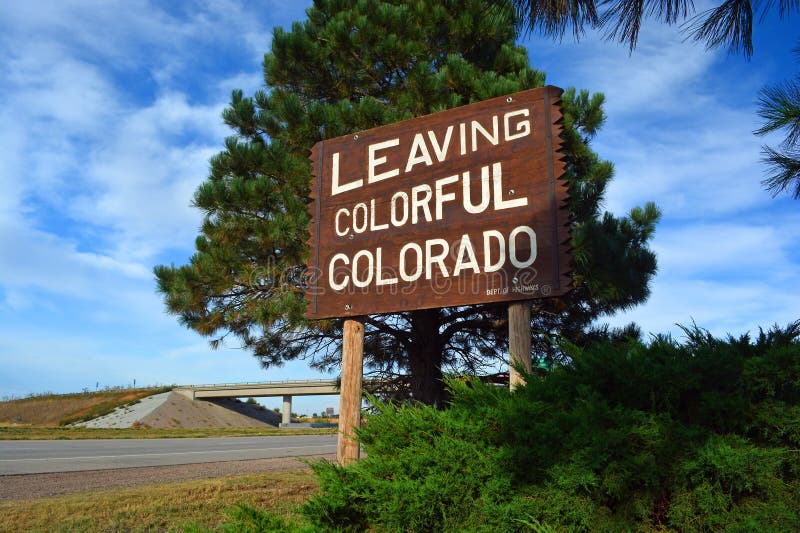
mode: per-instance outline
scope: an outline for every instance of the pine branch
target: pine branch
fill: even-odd
[[[768,166],[767,176],[761,183],[775,196],[785,191],[790,191],[794,199],[800,199],[800,150],[795,150],[782,153],[775,150],[765,145],[762,149],[762,159]]]
[[[766,122],[763,126],[754,132],[758,135],[762,135],[785,128],[789,132],[781,145],[786,148],[800,144],[800,76],[793,81],[766,88],[760,92],[758,102],[759,106],[758,115]]]
[[[750,0],[728,0],[718,7],[703,12],[690,20],[685,27],[685,31],[696,41],[704,41],[708,50],[726,46],[730,53],[742,52],[746,59],[751,59],[753,52],[752,34],[753,28],[753,7]]]
[[[529,30],[535,29],[545,35],[561,39],[569,28],[575,39],[579,39],[585,32],[586,27],[595,27],[599,22],[595,1],[591,0],[521,0],[514,2],[517,13],[520,20],[527,20],[527,26]]]

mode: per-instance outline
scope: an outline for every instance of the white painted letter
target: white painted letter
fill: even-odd
[[[516,129],[517,133],[513,134],[510,134],[510,123],[509,119],[514,116],[521,115],[526,117],[530,116],[528,108],[515,111],[509,112],[504,115],[505,141],[509,141],[524,137],[530,134],[531,128],[530,122],[528,119],[522,120],[516,124]]]
[[[376,214],[375,216],[376,208],[376,200],[371,198],[370,203],[370,231],[376,231],[386,229],[389,227],[388,223],[376,224]]]
[[[453,272],[453,276],[459,275],[460,271],[464,269],[471,268],[477,275],[480,271],[474,249],[468,234],[463,234],[462,236],[457,255],[457,260]],[[463,261],[465,252],[468,257],[467,262]]]
[[[391,222],[393,226],[398,227],[402,226],[407,222],[409,213],[409,201],[408,196],[405,192],[399,191],[392,196],[391,203]],[[398,218],[397,213],[398,211],[396,206],[398,197],[402,199],[402,218]]]
[[[400,250],[399,271],[401,279],[406,282],[414,282],[421,277],[423,268],[423,253],[421,247],[415,243],[411,242],[404,245]],[[406,268],[407,263],[406,260],[406,253],[409,249],[413,249],[416,253],[417,257],[416,264],[416,268],[413,274],[408,274]]]
[[[512,265],[518,268],[525,268],[533,264],[537,256],[537,242],[534,230],[528,226],[518,226],[509,234],[509,254]],[[516,236],[521,233],[524,233],[528,235],[530,244],[530,255],[528,259],[524,261],[520,261],[517,257]]]
[[[527,197],[518,198],[511,200],[503,200],[503,195],[502,174],[501,163],[497,162],[492,164],[492,170],[494,190],[494,208],[496,211],[518,207],[526,206],[529,203]]]
[[[373,278],[374,260],[372,255],[369,250],[359,250],[353,257],[352,274],[353,284],[357,287],[361,288],[365,287],[371,283]],[[359,272],[358,263],[360,257],[365,257],[367,260],[367,268],[361,271],[366,272],[367,276],[365,280],[360,280],[358,276]]]
[[[332,196],[355,189],[363,185],[363,178],[343,185],[339,185],[339,152],[337,152],[332,155],[332,191],[331,196]]]
[[[441,220],[443,217],[443,203],[447,201],[453,201],[456,197],[455,193],[443,193],[443,186],[455,183],[459,180],[458,174],[444,178],[438,179],[435,184],[435,202],[436,220]]]
[[[440,238],[434,239],[426,240],[426,279],[432,279],[432,266],[434,263],[438,264],[441,272],[444,277],[448,277],[449,275],[443,260],[447,257],[449,250],[449,245],[447,241]],[[439,254],[434,254],[432,250],[433,246],[440,246],[442,249]]]
[[[414,138],[410,151],[405,171],[407,173],[412,169],[415,164],[424,163],[428,166],[432,166],[433,162],[429,153],[422,134],[421,133],[417,133]],[[418,153],[419,151],[419,155],[414,155]]]
[[[376,285],[379,286],[397,284],[398,281],[396,277],[388,278],[382,278],[382,247],[377,247],[375,255],[376,255]]]
[[[446,157],[450,141],[453,130],[453,126],[451,124],[446,131],[445,137],[441,146],[439,144],[433,131],[429,131],[427,132],[438,161],[443,162]]]
[[[338,253],[333,256],[329,265],[329,284],[332,289],[336,291],[340,291],[344,289],[349,282],[349,276],[345,275],[341,283],[337,283],[334,278],[336,271],[335,263],[338,261],[342,261],[345,265],[349,265],[349,259],[344,253]]]
[[[481,172],[481,201],[477,206],[471,203],[471,195],[470,172],[466,170],[463,174],[463,204],[464,208],[468,213],[477,214],[485,211],[489,204],[490,199],[489,178],[489,170],[488,166],[483,166]]]
[[[505,262],[506,257],[505,250],[505,240],[503,235],[497,230],[487,230],[483,232],[484,250],[484,272],[493,272],[501,269]],[[499,246],[499,253],[497,262],[493,263],[491,261],[491,245],[490,241],[492,238],[496,239]]]
[[[496,115],[492,117],[492,122],[493,130],[491,134],[477,121],[473,120],[471,123],[472,143],[472,152],[477,151],[477,135],[479,131],[491,144],[495,146],[499,144],[499,133],[498,118]]]
[[[387,162],[387,156],[375,157],[375,153],[379,150],[399,145],[399,138],[397,138],[368,146],[368,183],[372,183],[397,176],[400,172],[399,167],[376,175],[375,172],[375,167]]]
[[[362,233],[366,231],[368,223],[367,217],[367,213],[368,209],[365,203],[359,203],[354,206],[353,211],[353,231],[356,233]],[[359,227],[358,216],[358,211],[363,211],[362,222],[363,222]]]
[[[343,230],[340,230],[339,221],[341,214],[345,214],[346,218],[350,216],[350,211],[346,208],[342,208],[337,211],[335,218],[335,231],[338,236],[346,236],[349,231],[349,227],[347,227]]]
[[[412,188],[412,224],[417,224],[418,220],[418,211],[421,206],[424,211],[425,219],[428,223],[432,221],[431,212],[429,207],[429,203],[432,195],[432,191],[430,186],[426,184],[418,185]],[[420,198],[421,193],[424,193],[424,198]]]

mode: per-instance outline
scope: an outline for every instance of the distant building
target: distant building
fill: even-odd
[[[326,407],[325,410],[325,416],[327,417],[331,417],[335,415],[335,412],[334,407]]]

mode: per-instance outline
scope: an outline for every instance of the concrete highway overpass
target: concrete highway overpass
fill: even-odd
[[[225,384],[187,385],[177,387],[173,390],[192,399],[211,399],[253,397],[283,397],[282,423],[286,424],[290,423],[292,396],[335,395],[340,393],[338,380],[308,380],[257,382]],[[364,380],[364,388],[374,390],[382,384],[383,380]]]
[[[340,393],[337,380],[299,380],[295,381],[280,381],[268,382],[181,386],[175,390],[193,399],[210,399],[248,397],[301,396],[318,395],[335,395]]]

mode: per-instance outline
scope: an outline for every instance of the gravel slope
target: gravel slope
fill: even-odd
[[[175,392],[168,392],[144,398],[135,404],[118,408],[107,415],[76,425],[81,427],[98,428],[128,428],[136,424],[157,428],[235,427],[240,428],[278,426],[282,417],[278,414],[255,405],[245,403],[230,399],[223,399],[214,401],[192,400],[182,394]]]
[[[135,423],[147,416],[160,407],[165,403],[172,393],[167,392],[143,398],[138,402],[132,405],[118,407],[110,413],[101,417],[82,423],[74,424],[79,427],[96,428],[129,428]]]

